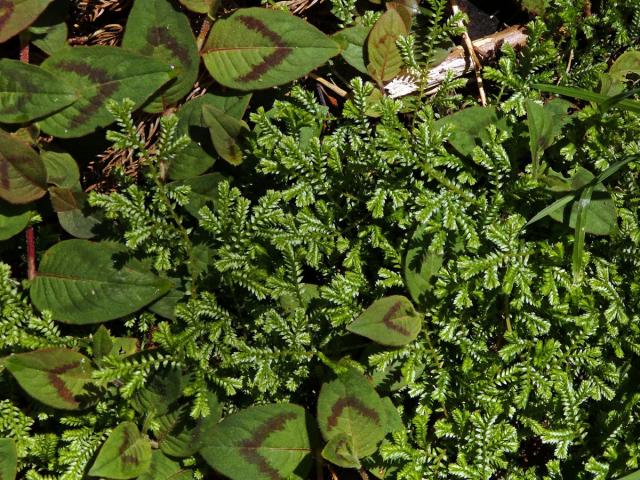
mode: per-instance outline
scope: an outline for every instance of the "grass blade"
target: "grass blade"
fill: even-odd
[[[582,279],[583,271],[582,259],[583,255],[586,231],[585,233],[586,220],[588,208],[591,202],[592,193],[594,189],[594,185],[590,184],[583,189],[577,204],[574,246],[572,256],[572,267],[574,279],[574,282],[577,283]]]

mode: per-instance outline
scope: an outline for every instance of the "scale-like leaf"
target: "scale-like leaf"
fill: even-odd
[[[245,132],[249,131],[248,125],[243,121],[235,118],[212,105],[203,105],[203,118],[209,129],[212,142],[217,153],[225,160],[233,165],[239,165],[242,161],[242,151],[238,141],[239,137]]]
[[[76,351],[65,349],[47,349],[12,355],[5,361],[5,366],[25,391],[35,399],[45,404],[58,409],[73,410],[80,408],[80,397],[86,393],[85,386],[91,382],[92,368],[88,359]]]
[[[21,62],[17,60],[3,59],[0,62],[0,122],[7,123],[23,123],[47,116],[66,107],[75,101],[76,97],[72,89],[56,76],[39,67]]]
[[[289,82],[305,75],[314,69],[322,65],[340,52],[339,44],[307,22],[286,12],[262,8],[237,9],[230,17],[217,20],[213,26],[203,52],[205,65],[215,80],[226,86],[241,90],[253,90],[267,88]]]
[[[121,317],[136,311],[163,295],[171,288],[171,283],[154,275],[140,262],[134,259],[127,259],[127,249],[121,245],[110,242],[93,243],[85,240],[67,240],[54,245],[43,255],[38,274],[33,282],[31,290],[31,298],[37,309],[51,311],[55,319],[68,323],[79,324],[97,323]]]
[[[386,409],[382,399],[363,375],[355,370],[350,370],[338,378],[323,385],[318,400],[318,422],[323,436],[328,442],[332,442],[332,447],[326,452],[334,458],[339,456],[345,459],[362,458],[375,452],[378,444],[388,431]]]
[[[372,78],[381,84],[390,80],[397,76],[401,71],[403,64],[402,58],[396,43],[400,37],[407,34],[407,28],[400,14],[394,8],[385,12],[376,22],[370,32],[367,42],[368,63],[367,69]]]
[[[0,130],[0,198],[15,204],[22,204],[30,202],[42,197],[46,192],[46,169],[37,152],[27,145],[4,131]]]
[[[220,95],[206,94],[186,102],[176,114],[179,120],[176,130],[178,135],[188,135],[191,140],[190,144],[171,161],[168,172],[171,179],[185,179],[195,177],[203,173],[213,165],[216,159],[213,152],[215,150],[208,127],[203,117],[203,106],[209,105],[221,110],[235,119],[239,120],[243,117],[252,94],[238,96],[234,95]]]
[[[216,470],[234,480],[274,480],[288,478],[293,474],[305,479],[311,465],[311,439],[308,427],[310,420],[306,411],[300,406],[289,404],[274,404],[251,407],[227,417],[206,434],[205,445],[200,451],[204,459]]]
[[[27,28],[30,24],[34,22],[37,18],[53,0],[0,0],[0,43],[4,42]]]
[[[170,459],[161,452],[157,450],[153,452],[149,469],[144,473],[138,477],[138,480],[188,480],[192,479],[192,475],[191,471],[182,469],[178,463]]]
[[[71,138],[86,135],[101,127],[105,127],[115,120],[105,107],[108,100],[120,101],[126,98],[131,99],[137,108],[170,79],[171,66],[161,61],[120,48],[103,46],[69,48],[61,50],[44,61],[42,67],[63,80],[75,93],[76,101],[67,107],[40,122],[43,132],[62,138]]]
[[[152,452],[149,440],[141,434],[134,422],[123,422],[113,430],[101,448],[89,472],[93,476],[119,480],[125,480],[137,477],[149,470],[151,463]]]
[[[346,328],[352,332],[364,336],[382,345],[391,346],[401,346],[415,340],[421,328],[422,322],[422,317],[414,308],[410,300],[403,296],[395,295],[377,300],[369,307],[353,322]]]
[[[4,241],[18,234],[27,227],[30,221],[37,213],[28,206],[22,205],[13,205],[0,200],[0,241]]]
[[[175,9],[171,2],[166,0],[137,0],[134,4],[128,18],[125,34],[122,43],[123,47],[154,58],[173,67],[177,76],[160,90],[144,108],[149,112],[161,112],[168,106],[174,104],[190,92],[197,78],[199,67],[199,57],[195,39],[188,18],[182,13]]]
[[[16,478],[17,470],[17,454],[15,444],[12,439],[4,438],[0,438],[0,480],[13,480]]]

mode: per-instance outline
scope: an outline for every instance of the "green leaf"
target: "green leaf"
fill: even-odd
[[[173,288],[165,295],[156,301],[150,304],[147,308],[152,312],[164,318],[175,320],[176,317],[175,312],[176,307],[185,295],[184,287],[180,279],[170,277],[168,280],[171,281]],[[193,271],[194,265],[190,265]]]
[[[410,241],[404,261],[404,272],[405,282],[412,299],[418,303],[424,302],[424,295],[432,289],[433,285],[433,280],[443,264],[443,255],[427,251],[428,244],[427,241],[426,226],[422,225],[417,228]]]
[[[68,233],[76,238],[89,239],[95,237],[97,228],[102,222],[102,215],[99,211],[95,213],[90,210],[86,200],[88,195],[86,193],[66,188],[50,187],[49,190],[51,202],[54,210],[57,214],[59,222],[63,229]]]
[[[140,413],[145,414],[153,412],[158,415],[165,414],[173,403],[181,397],[184,384],[184,376],[180,367],[167,367],[153,373],[147,381],[144,387],[137,391],[133,398],[132,403],[133,407]]]
[[[37,18],[45,9],[52,0],[0,0],[0,44],[26,29],[30,24],[34,22]]]
[[[587,185],[581,192],[577,205],[575,225],[574,243],[572,255],[572,267],[574,279],[575,282],[579,282],[583,275],[583,270],[582,259],[583,255],[586,229],[586,220],[587,210],[590,206],[592,194],[594,189],[593,185]]]
[[[568,194],[555,201],[554,203],[546,207],[539,212],[526,223],[524,227],[529,226],[547,216],[557,211],[574,200],[575,196],[574,194]]]
[[[161,452],[157,450],[153,452],[149,469],[144,473],[138,477],[138,480],[191,480],[193,477],[191,471],[182,469],[178,463],[170,459]]]
[[[212,204],[215,208],[218,198],[218,187],[221,181],[229,179],[220,173],[212,173],[169,183],[167,186],[172,189],[185,185],[191,187],[191,193],[189,196],[189,203],[184,208],[194,217],[199,218],[199,212],[202,207]]]
[[[15,444],[12,439],[4,438],[0,438],[0,480],[15,480],[17,473],[17,454]]]
[[[584,227],[586,233],[598,235],[609,235],[615,228],[617,224],[617,219],[615,205],[611,196],[606,187],[601,184],[595,185],[590,205],[586,211]],[[551,218],[561,223],[568,223],[569,228],[575,228],[577,217],[578,203],[574,197],[573,201],[568,204],[562,209],[557,209],[550,213]],[[571,180],[572,190],[577,191],[594,180],[594,176],[591,172],[579,166],[576,173]]]
[[[46,169],[41,159],[35,150],[0,129],[0,198],[15,204],[24,204],[38,199],[46,194]]]
[[[474,106],[456,112],[441,119],[436,122],[437,126],[451,125],[452,132],[448,139],[449,143],[462,155],[469,156],[477,144],[477,139],[486,140],[487,138],[486,130],[488,126],[499,122],[495,107],[488,107]]]
[[[362,374],[354,370],[353,369],[322,386],[318,401],[318,422],[324,439],[328,441],[335,439],[333,444],[336,448],[330,449],[334,453],[340,452],[348,457],[362,458],[375,452],[378,444],[387,433],[386,414],[386,408],[382,400],[375,390]],[[342,439],[347,436],[346,444]],[[336,450],[337,446],[341,446],[340,450]]]
[[[38,310],[50,310],[54,319],[73,324],[87,324],[98,323],[127,315],[136,311],[163,295],[171,288],[171,283],[154,275],[140,262],[134,259],[125,260],[127,256],[127,249],[119,244],[108,242],[93,243],[85,240],[66,240],[53,246],[43,255],[38,274],[31,287],[31,299]]]
[[[145,105],[145,110],[152,113],[161,112],[168,106],[176,103],[190,92],[198,76],[199,64],[199,57],[195,38],[188,19],[184,14],[175,9],[171,2],[164,0],[137,0],[133,5],[128,18],[124,37],[122,43],[123,47],[158,60],[173,67],[176,76],[156,94],[152,98],[149,103]]]
[[[331,438],[327,443],[322,451],[322,457],[334,464],[346,468],[360,468],[361,466],[357,451],[354,450],[353,437],[343,433]]]
[[[523,8],[536,15],[543,15],[545,12],[548,4],[548,0],[519,0]]]
[[[3,59],[0,62],[0,122],[7,123],[23,123],[47,116],[72,104],[76,99],[74,92],[66,83],[56,76],[37,66],[27,64],[17,60]]]
[[[225,160],[233,165],[239,165],[242,161],[242,151],[238,141],[239,137],[244,133],[249,131],[249,127],[244,121],[234,118],[223,111],[211,105],[203,105],[203,118],[209,129],[212,142],[217,153]]]
[[[60,150],[43,150],[41,153],[41,158],[45,166],[47,174],[47,183],[55,185],[58,187],[72,189],[80,186],[80,173],[76,160],[69,154]]]
[[[554,99],[545,105],[541,105],[531,100],[527,100],[526,104],[530,143],[530,150],[533,163],[533,171],[535,175],[539,170],[539,165],[544,151],[553,144],[556,138],[561,132],[562,127],[566,124],[569,118],[567,113],[570,106],[569,102],[559,99]]]
[[[112,350],[113,346],[113,342],[111,336],[109,332],[104,325],[100,325],[100,326],[94,335],[93,334],[92,348],[94,359],[99,360],[104,357],[110,354]]]
[[[185,179],[202,174],[214,164],[215,160],[213,153],[215,149],[212,142],[211,135],[203,115],[203,106],[209,105],[219,109],[237,120],[242,118],[251,98],[251,94],[239,96],[233,95],[220,95],[206,94],[189,101],[182,106],[176,115],[179,120],[176,130],[178,135],[188,135],[192,142],[182,151],[176,155],[175,159],[170,162],[168,172],[171,179]]]
[[[360,315],[355,321],[348,325],[347,330],[370,339],[382,345],[391,346],[401,346],[411,342],[416,338],[421,329],[422,323],[422,316],[416,312],[410,300],[403,296],[395,295],[377,300]]]
[[[628,74],[640,75],[640,52],[633,50],[628,50],[618,57],[611,66],[608,73],[602,76],[601,89],[600,93],[608,96],[617,95],[623,91]]]
[[[250,407],[227,417],[209,432],[200,453],[211,467],[233,480],[264,480],[283,479],[295,474],[304,479],[312,464],[311,451],[311,439],[309,429],[311,418],[302,407],[290,404],[272,404]]]
[[[182,5],[189,10],[196,13],[207,14],[213,16],[216,12],[219,7],[221,0],[179,0]]]
[[[67,349],[47,349],[12,355],[5,361],[5,367],[12,374],[23,389],[31,396],[44,404],[58,409],[71,410],[78,410],[81,406],[80,396],[87,393],[84,387],[92,382],[92,368],[88,359],[80,353]]]
[[[307,22],[287,12],[263,8],[245,8],[236,10],[231,16],[216,21],[213,26],[203,52],[205,65],[215,80],[223,85],[240,90],[250,90],[263,89],[287,83],[305,75],[325,63],[340,52],[339,44]]]
[[[566,96],[599,104],[603,104],[604,102],[611,101],[612,97],[587,90],[578,88],[543,84],[533,84],[532,86],[537,89],[546,92]],[[623,99],[616,103],[617,106],[623,109],[640,114],[640,102],[633,100]]]
[[[629,474],[623,477],[617,479],[620,480],[640,480],[640,470],[636,470],[636,471]]]
[[[150,467],[152,454],[149,440],[140,433],[136,425],[131,422],[123,422],[113,430],[101,448],[94,463],[89,471],[89,476],[106,477],[110,479],[123,480],[134,478],[148,471]]]
[[[396,43],[400,37],[407,34],[407,30],[404,22],[397,10],[392,9],[385,12],[376,22],[372,28],[367,41],[368,64],[367,69],[371,77],[380,84],[388,81],[399,75],[403,66],[403,61]]]
[[[68,31],[66,20],[68,16],[70,3],[68,0],[54,0],[32,25],[29,29],[31,43],[36,46],[47,54],[51,55],[64,48],[68,47],[67,41]]]
[[[43,120],[40,125],[44,133],[63,138],[73,138],[91,133],[100,127],[105,127],[115,120],[106,108],[107,100],[121,101],[126,98],[131,99],[137,108],[165,83],[170,79],[170,66],[157,60],[120,48],[104,46],[92,46],[63,49],[45,60],[41,67],[62,79],[75,93],[76,101],[62,110]]]
[[[16,235],[24,230],[28,226],[30,221],[37,213],[28,206],[22,205],[13,205],[0,200],[0,241],[6,240]]]
[[[333,38],[341,44],[342,48],[341,55],[347,63],[362,73],[368,73],[365,61],[365,45],[371,28],[361,25],[357,26],[346,28],[334,34]]]

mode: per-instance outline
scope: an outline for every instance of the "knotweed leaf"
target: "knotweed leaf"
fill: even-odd
[[[199,210],[206,205],[213,205],[215,208],[218,198],[218,188],[220,183],[229,178],[219,173],[211,173],[169,183],[167,186],[171,189],[177,188],[183,186],[189,186],[191,190],[189,197],[189,203],[183,207],[194,217],[199,218]]]
[[[400,74],[403,64],[402,58],[396,43],[399,38],[408,33],[404,22],[397,10],[392,9],[385,12],[376,22],[370,32],[367,42],[368,63],[367,69],[371,77],[380,84],[389,81]]]
[[[486,132],[487,127],[493,124],[497,124],[498,120],[495,107],[490,106],[488,107],[474,106],[460,110],[437,121],[435,125],[440,126],[449,125],[452,130],[451,134],[448,139],[449,143],[462,155],[469,156],[477,144],[477,139],[488,139]]]
[[[205,438],[205,446],[199,451],[204,459],[216,470],[234,480],[275,480],[287,478],[294,475],[298,478],[306,478],[311,464],[311,436],[308,426],[310,419],[306,411],[300,406],[289,404],[272,404],[252,407],[227,417],[210,431]]]
[[[221,0],[179,0],[182,5],[189,10],[193,12],[203,14],[207,14],[213,17],[215,13],[219,7]]]
[[[28,225],[31,219],[38,214],[27,205],[13,205],[0,200],[0,241],[6,240],[16,235],[24,230]]]
[[[24,204],[38,199],[46,194],[46,169],[38,153],[29,146],[0,129],[0,198],[15,204]]]
[[[570,106],[570,102],[560,99],[554,99],[543,106],[531,100],[526,101],[527,117],[527,123],[529,128],[530,146],[531,155],[534,166],[534,170],[537,171],[537,166],[545,150],[551,146],[560,133],[563,126],[569,121],[568,110]]]
[[[340,434],[330,439],[325,446],[322,452],[322,457],[334,464],[346,468],[360,468],[361,464],[357,453],[354,449],[353,441],[353,437],[346,434]]]
[[[188,470],[182,469],[178,463],[170,459],[161,452],[157,450],[153,452],[149,469],[144,473],[138,477],[138,480],[188,480],[192,479],[192,472]]]
[[[53,208],[57,215],[60,224],[65,231],[76,238],[89,239],[96,236],[96,229],[102,222],[102,217],[101,212],[94,212],[89,209],[86,200],[88,195],[84,192],[74,189],[54,187],[49,188],[50,197]]]
[[[166,0],[137,0],[134,4],[128,18],[125,34],[122,43],[123,47],[158,60],[173,67],[176,76],[157,93],[152,98],[145,106],[145,110],[153,113],[162,111],[168,106],[174,104],[190,92],[197,78],[199,67],[199,56],[195,38],[188,19],[184,14],[175,9],[172,3]]]
[[[0,480],[15,480],[17,473],[17,454],[15,444],[12,439],[4,438],[0,438]]]
[[[238,10],[228,18],[217,20],[213,26],[203,52],[204,61],[207,68],[216,81],[226,86],[240,90],[250,90],[263,89],[287,83],[305,75],[325,63],[340,52],[339,44],[307,22],[286,12],[262,8],[247,8]]]
[[[367,67],[365,63],[365,45],[371,28],[362,25],[346,28],[333,35],[333,38],[341,44],[342,48],[341,55],[347,63],[362,73],[367,74]]]
[[[80,173],[76,160],[69,154],[60,150],[43,150],[41,153],[41,158],[45,166],[47,174],[47,182],[61,188],[76,188],[80,189]]]
[[[105,477],[110,479],[123,480],[134,478],[148,471],[150,467],[152,454],[150,442],[146,437],[142,435],[135,424],[131,422],[123,422],[113,430],[101,448],[90,470],[88,475],[99,477]]]
[[[103,46],[69,48],[60,51],[45,60],[41,67],[63,80],[75,93],[77,101],[42,121],[40,125],[44,133],[63,138],[73,138],[91,133],[100,127],[104,127],[115,121],[106,106],[108,100],[121,101],[126,98],[131,99],[137,108],[171,78],[169,64],[120,48]]]
[[[88,359],[80,353],[67,349],[46,349],[31,352],[12,355],[5,361],[5,366],[25,391],[31,396],[44,404],[55,408],[67,410],[78,410],[81,406],[80,397],[86,393],[85,386],[92,382],[92,368]]]
[[[3,59],[0,62],[0,122],[7,123],[23,123],[47,116],[72,104],[76,99],[74,91],[59,78],[53,74],[39,67],[21,62],[17,60]]]
[[[234,118],[223,111],[211,105],[203,105],[203,118],[209,129],[212,142],[217,153],[225,160],[233,165],[239,165],[242,161],[242,151],[238,141],[239,137],[244,133],[249,131],[249,127],[244,121]]]
[[[69,14],[70,1],[65,0],[54,0],[47,8],[29,28],[30,39],[32,43],[48,55],[51,55],[60,50],[68,47],[67,40],[68,35],[67,18]]]
[[[203,106],[209,105],[221,110],[235,119],[240,120],[244,115],[252,94],[238,96],[234,95],[220,95],[206,94],[186,102],[176,114],[179,120],[176,131],[178,135],[188,135],[192,141],[186,148],[176,155],[175,159],[170,163],[168,171],[170,178],[177,180],[195,177],[203,173],[213,165],[216,159],[214,152],[215,150],[208,127],[203,117]]]
[[[0,0],[0,44],[26,29],[29,25],[33,23],[51,2],[53,0]]]
[[[364,336],[382,345],[391,346],[401,346],[411,342],[416,338],[421,329],[422,323],[422,316],[414,308],[410,300],[403,296],[395,295],[377,300],[369,307],[353,322],[346,328],[352,332]]]
[[[84,240],[67,240],[54,245],[43,255],[38,274],[33,282],[31,290],[31,298],[37,309],[51,311],[54,319],[73,324],[87,324],[98,323],[128,315],[140,309],[166,293],[171,287],[172,283],[153,274],[140,262],[134,259],[127,259],[127,250],[124,246],[111,242],[94,243]]]
[[[348,458],[362,458],[375,452],[378,444],[383,438],[387,432],[387,416],[385,406],[379,395],[363,375],[355,370],[350,370],[338,378],[323,385],[318,400],[318,421],[324,440],[333,441],[333,446],[328,452]]]

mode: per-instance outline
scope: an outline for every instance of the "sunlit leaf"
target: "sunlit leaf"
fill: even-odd
[[[307,22],[287,12],[262,8],[237,9],[230,17],[217,20],[213,25],[203,52],[204,61],[207,68],[216,81],[226,86],[240,90],[249,90],[262,89],[286,83],[305,75],[339,53],[339,46],[335,41]]]
[[[286,404],[273,404],[252,407],[238,412],[227,417],[210,431],[205,433],[205,445],[200,451],[202,456],[212,468],[233,480],[268,480],[289,478],[293,476],[305,479],[311,465],[311,439],[308,426],[312,421],[304,409],[296,405]]]
[[[51,311],[54,318],[68,323],[81,324],[97,323],[121,317],[136,311],[163,295],[171,288],[171,283],[154,275],[140,262],[134,259],[128,259],[126,247],[110,242],[93,243],[85,240],[66,240],[51,247],[42,257],[38,273],[31,288],[31,298],[37,309]]]
[[[388,346],[401,346],[411,342],[416,338],[421,329],[422,323],[422,316],[415,309],[410,300],[403,296],[394,295],[377,300],[369,307],[353,322],[346,328],[352,332],[364,336],[380,344]]]
[[[195,38],[188,19],[184,14],[175,9],[171,2],[164,0],[136,0],[128,17],[125,33],[122,43],[123,47],[158,60],[171,66],[175,74],[174,78],[152,97],[149,103],[145,105],[145,110],[151,112],[161,112],[168,106],[174,104],[190,92],[197,78],[199,67],[199,57]]]
[[[106,105],[108,100],[121,101],[126,98],[131,99],[137,108],[170,79],[171,68],[168,64],[121,48],[102,46],[65,48],[46,59],[42,64],[42,68],[55,75],[74,91],[76,99],[72,104],[42,121],[40,125],[44,132],[57,137],[68,138],[83,136],[112,123],[114,119],[107,109]]]
[[[390,80],[399,75],[403,65],[402,57],[396,43],[400,37],[407,34],[407,30],[404,22],[397,10],[392,9],[387,11],[377,20],[372,29],[367,40],[367,44],[368,62],[367,69],[372,78],[381,84]]]
[[[12,355],[5,361],[5,366],[25,391],[35,399],[51,407],[67,410],[75,410],[81,407],[81,396],[86,394],[85,386],[92,382],[92,368],[88,359],[80,353],[66,349],[47,349]]]
[[[0,44],[24,30],[32,23],[33,23],[49,4],[53,0],[0,0]]]
[[[347,63],[362,73],[368,73],[365,61],[365,47],[370,28],[363,25],[357,25],[357,26],[346,28],[333,35],[333,38],[341,44],[342,48],[341,55]]]
[[[150,467],[152,454],[150,442],[145,436],[141,434],[136,425],[131,422],[124,422],[117,426],[111,433],[101,448],[90,470],[88,475],[99,477],[105,477],[110,479],[123,480],[134,478],[148,471]]]
[[[138,480],[192,480],[192,472],[184,469],[176,462],[170,459],[161,452],[157,450],[152,453],[151,463],[149,469],[144,473],[138,477]]]
[[[207,14],[213,16],[217,10],[222,0],[179,0],[182,5],[189,10],[196,13]]]
[[[38,153],[29,146],[0,129],[0,198],[15,204],[24,204],[41,198],[46,192],[46,169]]]
[[[4,438],[0,438],[0,480],[15,480],[17,473],[17,454],[15,444],[12,439]]]

